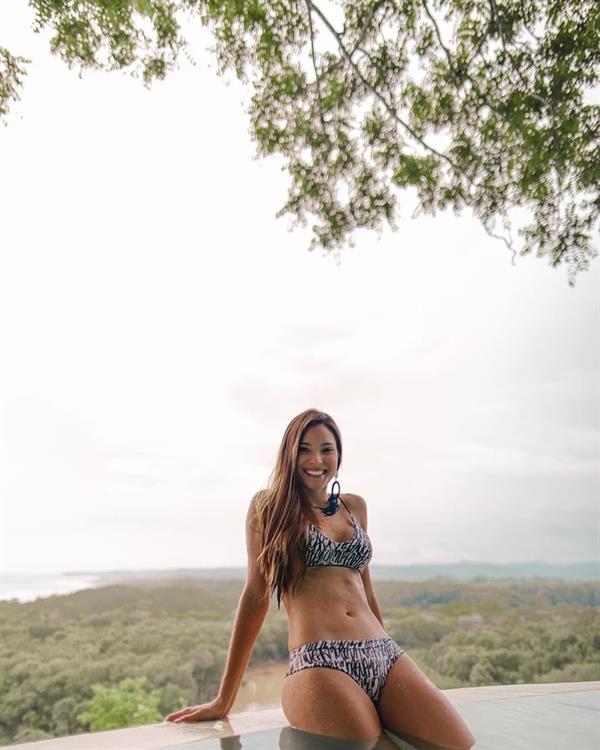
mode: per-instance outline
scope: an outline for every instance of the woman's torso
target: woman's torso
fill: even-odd
[[[346,639],[359,640],[385,637],[386,633],[369,606],[360,573],[369,560],[370,541],[352,510],[350,498],[345,494],[339,511],[333,516],[320,519],[320,529],[313,527],[306,530],[309,546],[307,560],[316,565],[307,568],[305,577],[292,597],[290,591],[282,598],[288,617],[288,647],[290,651],[298,646],[311,641],[327,639]]]

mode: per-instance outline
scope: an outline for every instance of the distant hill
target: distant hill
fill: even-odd
[[[463,562],[451,564],[437,564],[399,565],[392,566],[378,565],[370,565],[371,577],[375,580],[388,580],[419,581],[441,579],[460,581],[480,581],[507,579],[527,579],[540,578],[564,581],[593,581],[600,580],[600,562],[592,561],[561,565],[538,561],[501,564],[478,562]],[[203,580],[244,580],[246,573],[245,567],[150,570],[72,571],[63,574],[71,576],[96,576],[100,582],[109,582],[131,580],[169,580],[180,579]]]
[[[398,566],[372,566],[372,578],[379,580],[406,580],[419,581],[440,578],[462,581],[508,579],[506,578],[523,579],[541,578],[568,581],[591,581],[600,580],[600,562],[585,562],[563,565],[554,564],[541,561],[499,564],[480,562],[463,562],[452,564],[429,564]]]

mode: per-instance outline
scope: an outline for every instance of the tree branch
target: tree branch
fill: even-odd
[[[306,0],[325,25],[334,36],[343,55],[349,64],[363,84],[383,105],[386,110],[423,148],[439,158],[445,161],[457,172],[463,175],[471,185],[475,184],[466,172],[447,155],[438,151],[423,140],[398,114],[378,91],[365,78],[344,45],[339,35],[335,30],[327,18],[317,6],[310,0]]]
[[[528,90],[529,88],[529,83],[524,77],[512,54],[508,48],[503,25],[495,0],[488,0],[492,16],[496,21],[503,49],[507,56],[520,81],[526,89],[528,94],[549,109],[550,109],[550,103],[545,99],[534,92]]]
[[[519,4],[521,10],[523,21],[523,26],[527,32],[531,35],[536,42],[540,43],[542,40],[542,38],[537,36],[528,26],[526,20],[526,12],[523,0],[520,0]]]
[[[377,0],[372,6],[369,14],[365,22],[363,22],[362,29],[360,36],[351,54],[352,56],[355,51],[361,47],[368,32],[368,27],[372,19],[381,6],[385,4],[386,0]]]
[[[319,103],[319,115],[324,135],[326,135],[326,125],[324,115],[321,88],[320,78],[316,60],[314,41],[314,30],[312,20],[312,14],[311,3],[307,0],[305,2],[307,9],[310,35],[311,56],[315,75],[315,79],[318,103]]]
[[[426,0],[422,0],[422,4],[428,17],[429,17],[434,27],[438,41],[446,56],[448,63],[449,67],[454,71],[455,70],[452,62],[450,53],[448,49],[444,44],[441,35],[437,21],[430,11],[428,6]]]
[[[23,80],[27,72],[24,66],[32,62],[30,59],[19,56],[13,56],[6,48],[0,47],[0,122],[7,117],[11,101],[14,102],[20,99],[19,91],[23,84]]]
[[[438,41],[446,56],[449,68],[458,80],[459,74],[452,61],[451,53],[450,52],[443,42],[437,21],[429,9],[426,0],[422,0],[422,4],[427,15],[430,19],[434,27]],[[476,81],[469,75],[467,67],[465,70],[465,75],[472,85],[474,90],[483,102],[493,109],[486,95],[482,93]]]
[[[503,242],[507,248],[512,254],[512,258],[511,261],[512,265],[515,265],[515,260],[517,253],[514,247],[513,243],[512,238],[497,234],[492,230],[487,219],[481,219],[482,226],[487,234],[491,237],[499,240]]]

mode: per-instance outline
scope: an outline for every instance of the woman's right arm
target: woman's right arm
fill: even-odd
[[[214,700],[208,703],[182,709],[167,716],[166,721],[193,722],[222,718],[231,710],[257,638],[269,608],[268,588],[263,575],[257,570],[256,561],[261,549],[261,536],[257,530],[254,516],[256,495],[250,503],[246,519],[246,539],[248,558],[246,581],[239,602],[234,621],[225,668],[217,696]]]

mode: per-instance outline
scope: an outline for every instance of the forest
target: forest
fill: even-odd
[[[244,581],[237,580],[167,581],[112,585],[20,603],[16,601],[0,601],[0,745],[158,722],[177,708],[212,699],[218,687],[226,657],[233,620]],[[385,628],[440,688],[526,683],[600,680],[600,586],[595,582],[568,582],[539,579],[506,581],[377,581],[373,583],[383,611]],[[287,660],[287,618],[273,601],[249,662],[249,668]]]

